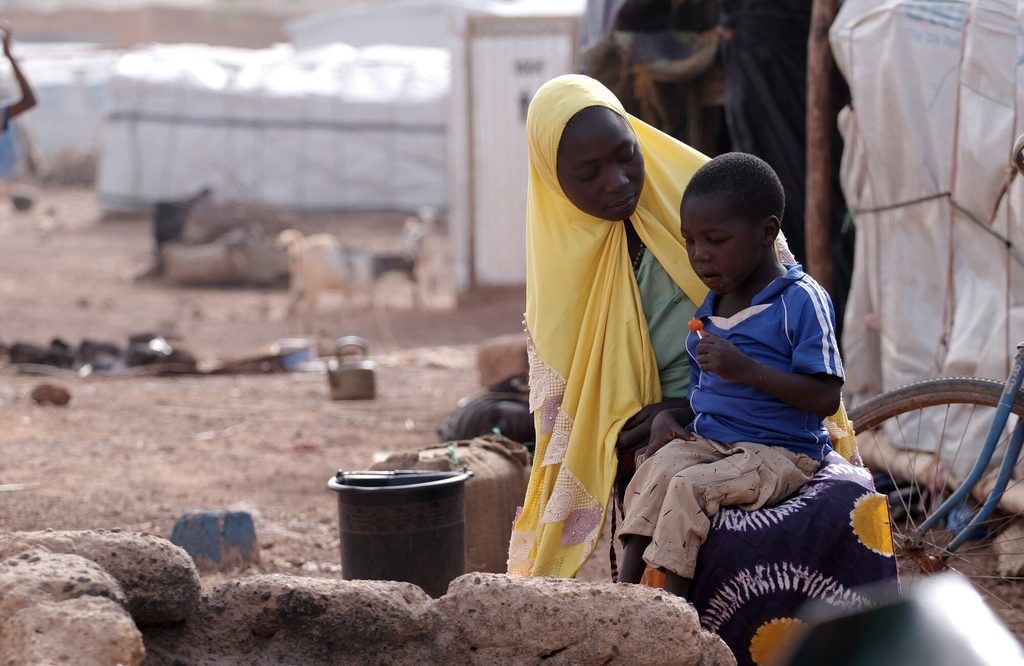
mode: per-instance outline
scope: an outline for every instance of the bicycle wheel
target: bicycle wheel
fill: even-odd
[[[903,582],[950,569],[969,578],[997,613],[1018,636],[1024,635],[1024,525],[1011,523],[1020,514],[998,510],[972,533],[972,538],[951,553],[946,547],[959,527],[965,524],[984,497],[977,493],[920,538],[913,537],[918,527],[956,488],[976,460],[1004,386],[1001,382],[974,378],[956,377],[930,380],[904,386],[871,399],[849,412],[857,433],[858,446],[868,468],[873,472],[877,489],[889,497],[895,552]],[[997,468],[1007,448],[1014,421],[1011,417],[1003,432],[991,465]],[[1004,497],[1024,492],[1020,477],[1011,480]],[[1011,411],[1019,418],[1024,416],[1024,394],[1017,396]]]

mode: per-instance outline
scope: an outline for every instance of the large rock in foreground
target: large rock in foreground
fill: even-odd
[[[47,531],[0,534],[0,558],[6,558],[31,549],[44,549],[54,553],[74,554],[97,563],[119,583],[127,597],[127,607],[136,623],[142,625],[178,622],[190,616],[198,605],[200,593],[200,581],[194,564],[186,552],[163,538],[151,535],[115,531],[99,530],[95,531]]]
[[[0,561],[0,666],[75,664],[88,665],[117,664],[139,666],[145,654],[141,635],[126,610],[127,598],[115,579],[94,562],[73,554],[55,553],[40,549],[24,551]]]
[[[563,579],[510,577],[501,575],[471,574],[456,579],[436,605],[446,627],[439,632],[439,649],[454,663],[493,664],[653,664],[720,665],[736,663],[732,653],[719,637],[701,629],[696,611],[686,601],[662,591],[636,585],[591,583]]]
[[[187,554],[160,537],[116,532],[46,532],[0,534],[0,666],[58,663],[148,665],[293,664],[309,665],[442,663],[461,664],[643,664],[709,666],[736,664],[731,652],[716,635],[701,630],[695,610],[687,602],[659,590],[636,586],[472,573],[454,580],[443,598],[433,599],[413,584],[387,581],[351,581],[275,575],[252,575],[222,584],[200,599],[198,575]]]
[[[150,664],[221,664],[226,663],[267,664],[403,664],[432,662],[433,632],[438,625],[432,599],[418,587],[408,583],[377,581],[348,581],[298,577],[276,574],[251,576],[226,583],[212,590],[196,618],[180,627],[148,627],[145,634]]]
[[[87,596],[61,602],[44,601],[25,608],[5,619],[0,627],[0,665],[5,666],[52,666],[72,664],[87,665],[112,665],[137,666],[142,663],[145,653],[142,637],[128,613],[118,604],[108,599]]]
[[[146,628],[147,664],[345,664],[449,663],[454,664],[645,664],[703,666],[736,664],[732,654],[720,638],[700,628],[695,610],[684,601],[663,592],[638,586],[513,577],[484,573],[464,575],[452,583],[447,595],[435,601],[413,585],[395,582],[323,580],[278,575],[254,576],[226,583],[211,592],[197,617],[178,627]]]

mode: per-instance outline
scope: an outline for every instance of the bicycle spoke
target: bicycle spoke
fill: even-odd
[[[1009,583],[1015,583],[1020,581],[1024,581],[1024,577],[1020,576],[1013,576],[985,575],[973,574],[968,577],[974,580],[984,580],[1005,581]]]
[[[902,500],[902,493],[896,492],[903,502],[907,520],[912,527],[912,531],[916,531],[917,527],[917,523],[914,519],[912,510],[906,502]],[[902,443],[906,444],[906,438],[903,432],[902,423],[900,419],[900,415],[896,415],[895,420],[900,433]],[[912,468],[911,479],[911,488],[913,492],[917,492],[920,498],[920,490],[917,486],[917,481]],[[890,463],[887,460],[887,465],[890,478],[895,481],[899,478],[893,474]]]
[[[972,421],[978,405],[970,405],[971,408],[959,440],[953,459],[950,464],[950,470],[956,469],[956,462],[960,454],[963,449],[966,438],[970,429],[970,425]],[[973,458],[976,452],[972,452],[972,456]],[[952,470],[949,474],[953,474]]]
[[[913,519],[910,506],[900,490],[898,484],[898,478],[893,472],[890,460],[886,457],[885,462],[889,479],[894,483],[894,489],[887,494],[890,498],[894,493],[902,506],[906,521],[909,522],[911,529],[906,532],[912,532],[916,530],[916,525]],[[901,527],[894,524],[893,529],[902,532]]]
[[[1012,603],[999,596],[990,588],[975,584],[973,587],[986,597],[996,601],[1001,605],[1003,609],[1012,613],[1019,617],[1024,618],[1024,612]],[[965,576],[969,579],[975,579],[978,577],[968,575],[950,566],[950,570]]]
[[[931,541],[925,540],[925,543],[935,549],[935,554],[947,559],[946,568],[957,570],[949,564],[950,560],[962,563],[972,569],[972,573],[966,575],[971,578],[980,579],[1011,580],[1003,576],[989,566],[984,565],[982,558],[995,561],[997,557],[991,550],[991,539],[974,543],[965,549],[962,547],[954,551],[950,551],[944,546],[933,540]],[[952,530],[944,530],[941,535],[952,537]]]
[[[1004,490],[1004,494],[1011,489],[1014,488],[1021,483],[1024,479],[1011,479],[1007,486]]]
[[[911,462],[911,476],[922,488],[927,484],[927,480],[921,481],[918,471],[918,461],[921,456],[921,436],[926,422],[924,410],[919,410],[917,413],[917,431],[914,446],[915,453]],[[922,499],[922,504],[924,504],[924,499],[926,496],[919,487],[919,495]],[[930,497],[931,493],[929,491],[928,498],[929,503],[932,501]],[[940,437],[939,442],[941,447],[942,438]],[[949,408],[947,404],[947,416]],[[926,513],[930,513],[929,509]]]
[[[935,462],[936,468],[942,472],[941,485],[935,498],[928,512],[930,514],[941,505],[951,490],[951,482],[956,466],[956,461],[963,447],[964,436],[974,415],[973,405],[958,445],[954,453],[952,462],[947,466],[942,462],[942,450],[946,441],[946,432],[949,421],[951,405],[946,404],[942,429],[940,434],[938,450],[936,452],[937,459]]]

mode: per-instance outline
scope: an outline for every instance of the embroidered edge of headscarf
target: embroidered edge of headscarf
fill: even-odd
[[[561,547],[584,544],[579,565],[583,565],[599,538],[604,506],[587,491],[584,485],[567,466],[562,465],[574,421],[561,406],[567,381],[553,367],[546,363],[537,351],[529,331],[526,329],[530,392],[529,407],[532,412],[540,411],[540,435],[549,434],[540,467],[560,465],[553,490],[541,511],[540,524],[562,523]],[[508,570],[510,574],[527,575],[539,575],[533,569],[534,559],[530,557],[536,542],[538,530],[513,530],[509,547]],[[518,507],[514,524],[520,516],[524,507]]]
[[[529,408],[531,412],[540,411],[540,426],[538,435],[551,434],[544,452],[543,466],[561,463],[565,456],[573,423],[573,419],[562,406],[567,380],[541,358],[527,330],[527,351],[529,363]]]

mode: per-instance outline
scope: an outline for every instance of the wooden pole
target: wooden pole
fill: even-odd
[[[828,31],[836,15],[836,0],[813,0],[812,6],[807,56],[805,223],[805,251],[808,272],[831,294],[833,285],[833,269],[831,257],[831,193],[832,175],[831,142],[832,130],[831,69],[833,63],[828,41]]]

